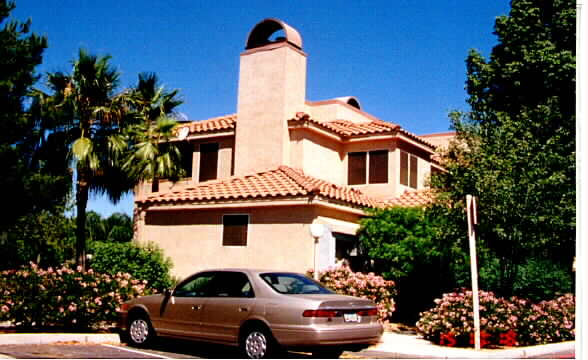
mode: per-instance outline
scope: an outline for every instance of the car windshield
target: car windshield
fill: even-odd
[[[300,274],[290,273],[265,273],[260,274],[261,278],[276,291],[282,294],[298,295],[299,294],[334,294],[332,291],[324,287],[319,283],[307,277]]]

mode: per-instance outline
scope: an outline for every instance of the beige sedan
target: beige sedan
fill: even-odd
[[[201,272],[193,275],[178,284],[176,288],[163,294],[137,298],[123,304],[120,315],[120,326],[128,335],[129,342],[136,346],[144,346],[156,336],[182,338],[238,346],[246,357],[257,358],[279,356],[280,351],[288,349],[306,351],[322,356],[337,357],[345,350],[357,351],[379,341],[383,331],[382,325],[377,320],[377,310],[375,304],[369,300],[335,294],[310,278],[297,273],[243,269],[221,269]]]

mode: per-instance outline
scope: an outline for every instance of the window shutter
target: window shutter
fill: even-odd
[[[374,184],[379,183],[388,183],[388,150],[380,150],[378,151],[373,151],[369,153],[369,182]]]
[[[366,160],[367,154],[364,152],[357,152],[353,153],[348,153],[348,184],[351,185],[366,184]]]

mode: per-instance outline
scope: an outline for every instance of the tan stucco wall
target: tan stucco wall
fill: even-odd
[[[421,138],[437,147],[441,148],[447,148],[447,147],[452,140],[456,138],[456,133],[454,132],[446,132],[444,133],[438,133],[432,134],[420,135]]]
[[[138,242],[154,242],[163,249],[165,256],[171,257],[174,263],[173,276],[184,277],[194,272],[208,268],[231,267],[264,268],[304,272],[313,266],[313,241],[308,228],[314,217],[312,208],[299,206],[295,207],[252,208],[248,209],[151,211],[146,213]],[[250,214],[250,224],[248,230],[248,243],[246,247],[230,247],[222,246],[222,218],[223,214]]]
[[[237,111],[238,115],[238,123],[236,134],[235,175],[242,175],[261,171],[277,167],[281,165],[289,165],[290,159],[290,147],[287,120],[293,118],[297,112],[304,110],[305,102],[306,78],[306,54],[285,43],[281,46],[274,48],[260,48],[241,53]]]
[[[343,146],[336,142],[318,134],[306,131],[293,131],[290,133],[291,141],[291,162],[292,166],[303,170],[305,174],[319,178],[336,184],[343,185],[345,181],[344,154],[342,150]]]
[[[359,123],[364,122],[369,122],[374,120],[374,117],[352,106],[336,100],[326,100],[328,101],[311,102],[307,103],[306,112],[314,119],[320,122],[324,122],[338,120],[346,120]]]

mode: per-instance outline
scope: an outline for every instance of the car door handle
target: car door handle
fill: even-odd
[[[203,307],[200,305],[194,305],[196,306],[192,306],[191,309],[195,311],[199,310]]]
[[[237,310],[240,312],[245,312],[249,311],[249,308],[243,307],[241,307]]]

